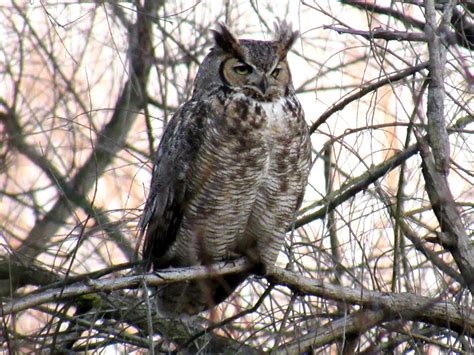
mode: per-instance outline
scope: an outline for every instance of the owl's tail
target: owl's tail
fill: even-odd
[[[206,279],[189,281],[165,285],[157,289],[156,301],[159,314],[164,317],[171,318],[187,318],[200,312],[208,310],[222,302],[233,293],[233,292],[248,276],[248,272],[245,272]]]

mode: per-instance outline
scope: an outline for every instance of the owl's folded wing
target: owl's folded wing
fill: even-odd
[[[202,131],[207,115],[206,107],[197,107],[196,101],[191,101],[179,108],[169,123],[164,132],[155,156],[149,195],[146,202],[142,218],[139,224],[140,234],[145,236],[143,248],[143,256],[148,270],[153,264],[155,269],[169,266],[166,254],[175,241],[182,219],[187,200],[189,171],[192,166],[201,143]]]

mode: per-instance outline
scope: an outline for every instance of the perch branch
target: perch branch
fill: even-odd
[[[419,320],[469,334],[474,335],[474,317],[470,315],[470,311],[457,304],[433,298],[421,296],[411,293],[397,293],[381,292],[341,286],[301,276],[302,275],[275,266],[267,275],[267,279],[276,284],[285,285],[291,289],[300,293],[362,306],[375,311],[384,310],[388,319]],[[6,303],[2,307],[3,316],[22,311],[50,302],[58,302],[84,295],[98,292],[105,293],[125,289],[137,289],[144,283],[150,286],[157,286],[173,282],[180,282],[193,279],[210,277],[209,266],[196,266],[198,267],[168,269],[153,273],[86,280],[62,287],[45,289],[41,292],[34,292]],[[212,265],[212,276],[223,275],[241,272],[251,269],[251,264],[244,259],[239,259],[231,262],[223,262]]]

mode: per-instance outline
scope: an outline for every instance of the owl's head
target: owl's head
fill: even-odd
[[[202,63],[195,81],[194,93],[206,91],[217,85],[223,85],[233,90],[262,101],[271,101],[288,94],[289,89],[293,91],[290,70],[286,58],[288,52],[298,36],[298,32],[294,32],[284,21],[281,25],[276,25],[275,38],[271,41],[237,39],[224,24],[219,24],[217,30],[213,30],[215,45]]]

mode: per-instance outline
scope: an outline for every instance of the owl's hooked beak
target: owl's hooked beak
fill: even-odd
[[[266,74],[255,73],[251,78],[249,78],[248,84],[243,86],[249,89],[250,89],[263,98],[265,98],[268,96],[269,92],[270,85],[269,80]]]
[[[268,84],[268,80],[265,74],[264,74],[261,79],[257,84],[256,86],[259,90],[261,92],[262,96],[265,96],[267,90],[269,85]]]

